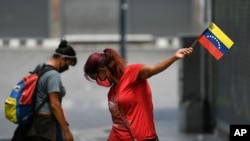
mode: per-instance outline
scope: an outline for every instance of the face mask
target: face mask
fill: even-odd
[[[64,65],[59,68],[59,73],[61,73],[69,69],[69,66],[65,64],[67,63],[64,62]],[[66,60],[65,59],[65,61],[66,61]]]
[[[59,73],[61,73],[69,69],[69,67],[65,65],[66,66],[64,66],[59,69]]]
[[[101,86],[108,87],[112,86],[112,85],[108,79],[107,77],[105,80],[101,80],[98,76],[96,81],[97,83],[97,84]]]

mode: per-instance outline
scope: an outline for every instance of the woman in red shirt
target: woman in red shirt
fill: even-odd
[[[133,140],[142,141],[157,141],[158,139],[156,133],[153,114],[153,107],[151,90],[147,79],[154,75],[158,74],[166,69],[173,63],[177,60],[181,59],[186,57],[193,52],[193,48],[185,48],[177,50],[175,54],[164,60],[154,65],[137,64],[133,64],[126,66],[125,61],[115,50],[108,48],[101,53],[94,53],[89,56],[84,66],[84,71],[86,79],[96,81],[98,85],[106,87],[110,87],[108,94],[108,104],[109,108],[112,118],[113,124],[112,129],[109,136],[108,141],[129,141]]]

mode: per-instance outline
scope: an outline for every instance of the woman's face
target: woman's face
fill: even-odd
[[[97,84],[101,86],[108,87],[112,86],[112,82],[110,80],[109,75],[106,75],[111,73],[107,73],[108,71],[106,67],[105,68],[101,68],[97,70],[99,71],[97,73],[92,75],[91,78],[95,80],[96,80]]]
[[[97,71],[97,73],[91,74],[89,74],[89,77],[93,80],[97,80],[98,77],[100,80],[104,80],[106,78],[105,71],[103,68],[99,68]]]
[[[97,77],[101,80],[105,80],[107,78],[106,71],[105,69],[99,69],[99,71],[97,73]]]

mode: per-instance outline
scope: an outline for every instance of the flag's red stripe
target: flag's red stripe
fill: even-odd
[[[204,47],[208,50],[210,54],[212,54],[218,61],[223,55],[223,53],[219,51],[217,47],[215,47],[213,43],[208,40],[203,34],[202,36],[200,36],[198,40],[199,40],[199,41],[202,45]]]

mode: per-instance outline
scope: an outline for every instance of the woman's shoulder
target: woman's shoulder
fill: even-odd
[[[144,65],[145,64],[138,63],[136,64],[131,64],[127,65],[126,70],[125,68],[125,73],[129,73],[127,74],[132,73],[138,73],[140,70]]]
[[[132,69],[132,70],[137,68],[141,69],[140,68],[145,65],[141,63],[137,63],[135,64],[131,64],[127,65],[126,69],[128,70]]]

